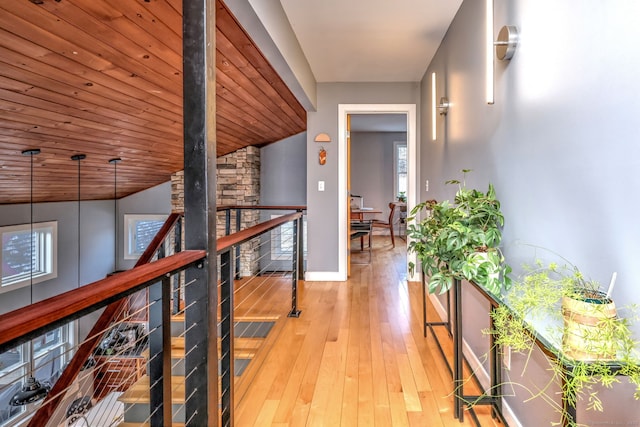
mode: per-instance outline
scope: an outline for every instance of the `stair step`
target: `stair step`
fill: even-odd
[[[144,375],[122,394],[117,400],[123,403],[135,404],[140,403],[149,403],[150,399],[149,397],[150,379],[148,375]],[[184,386],[185,378],[181,376],[172,376],[171,379],[172,399],[172,403],[184,403],[185,397],[185,388]]]
[[[184,337],[171,337],[171,357],[172,375],[177,376],[184,376],[185,372],[184,365],[185,349],[185,342]],[[147,347],[141,354],[144,358],[148,360],[149,356],[149,350]]]
[[[117,426],[120,427],[150,427],[150,423],[147,422],[143,423],[126,422],[122,422]],[[174,422],[170,425],[173,427],[184,427],[185,425],[184,423],[178,422]]]
[[[184,358],[185,341],[184,337],[171,337],[171,356],[175,359]],[[149,355],[149,349],[147,348],[142,351],[141,355],[148,359]]]
[[[248,337],[236,337],[234,341],[234,353],[236,358],[241,358],[245,359],[253,357],[264,341],[264,338],[260,337],[256,338]],[[185,341],[184,337],[172,337],[171,342],[171,353],[172,359],[179,359],[184,358],[185,352]],[[148,349],[145,349],[141,355],[148,359],[149,354]]]
[[[234,343],[234,357],[238,359],[252,359],[262,344],[265,338],[235,338]]]
[[[150,379],[148,375],[144,375],[117,399],[124,404],[124,421],[127,422],[139,424],[148,420],[150,412]],[[182,376],[171,376],[172,403],[172,411],[173,417],[172,422],[185,422],[184,404],[185,398],[185,388],[184,383],[186,379]]]
[[[173,315],[171,317],[171,335],[175,337],[178,336],[183,335],[185,330],[185,316],[183,311],[179,314]]]

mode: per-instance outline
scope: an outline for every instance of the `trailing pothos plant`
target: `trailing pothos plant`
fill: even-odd
[[[425,275],[429,277],[428,286],[430,293],[445,292],[451,288],[454,279],[465,279],[480,284],[493,293],[498,294],[504,288],[508,288],[511,282],[509,276],[511,269],[505,262],[504,257],[499,247],[502,235],[500,231],[505,221],[493,185],[489,184],[487,192],[466,188],[464,177],[471,170],[463,170],[463,180],[450,180],[445,183],[459,185],[453,203],[448,200],[437,202],[433,200],[422,202],[412,209],[408,221],[407,234],[409,238],[408,251],[415,253]],[[417,219],[421,211],[425,211],[422,219]],[[412,274],[416,265],[409,263]]]
[[[539,391],[532,391],[521,385],[532,394],[527,400],[540,396],[560,414],[559,421],[551,424],[572,427],[584,426],[568,416],[566,405],[544,396],[552,382],[561,385],[563,402],[574,407],[580,401],[585,403],[587,410],[604,411],[603,404],[598,393],[599,386],[609,388],[625,376],[635,386],[634,399],[640,399],[640,362],[639,343],[634,337],[631,325],[637,321],[637,307],[631,306],[618,308],[618,313],[623,312],[624,316],[599,317],[598,306],[612,303],[608,296],[603,297],[605,301],[597,301],[603,293],[598,283],[585,278],[578,268],[570,264],[566,265],[536,261],[533,266],[525,266],[523,274],[514,282],[514,286],[503,296],[504,304],[499,304],[491,313],[493,328],[484,331],[492,335],[495,345],[526,355],[527,361],[535,347],[535,337],[544,337],[552,346],[553,357],[549,358],[551,377],[548,385],[539,387]],[[593,302],[595,307],[584,315],[601,318],[594,326],[582,326],[579,330],[585,348],[590,348],[590,353],[607,355],[603,358],[577,358],[567,342],[567,334],[573,332],[568,322],[583,322],[578,316],[574,319],[567,317],[566,309],[562,303],[564,298]],[[514,378],[524,376],[524,372],[510,376]],[[518,386],[517,382],[509,381],[510,386]]]

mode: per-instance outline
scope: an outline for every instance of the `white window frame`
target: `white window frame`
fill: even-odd
[[[135,234],[135,226],[138,221],[158,221],[165,222],[168,217],[168,214],[125,214],[124,217],[124,259],[130,260],[133,259],[137,259],[143,254],[135,252],[135,248],[136,246],[134,238]]]
[[[398,196],[399,192],[398,166],[398,159],[399,161],[398,151],[400,146],[404,146],[408,150],[407,145],[407,141],[393,141],[393,169],[394,191],[394,200]],[[405,192],[405,198],[408,194],[408,188]],[[408,182],[408,170],[407,172],[407,184]],[[408,165],[409,160],[407,157],[407,165]],[[407,156],[408,158],[408,152],[407,150]]]
[[[294,221],[290,221],[271,231],[270,236],[271,234],[271,253],[270,258],[274,261],[283,261],[292,260],[293,252],[292,250],[286,250],[282,248],[282,228],[286,226],[291,228],[293,232]],[[303,215],[303,245],[305,258],[307,253],[307,224],[306,217]],[[271,214],[270,219],[278,218],[283,215],[275,214]]]
[[[77,327],[77,321],[72,321],[58,328],[60,331],[60,341],[52,345],[38,351],[32,354],[30,345],[28,342],[15,347],[20,349],[22,355],[21,360],[12,365],[0,368],[0,383],[12,383],[16,381],[23,381],[29,373],[30,358],[35,357],[35,361],[34,365],[37,365],[37,361],[45,357],[48,352],[53,351],[59,351],[61,356],[57,364],[60,368],[60,372],[73,355],[72,349],[76,347]],[[22,420],[32,415],[35,404],[30,404],[26,406],[21,406],[22,410],[17,414],[5,421],[2,426],[16,425]],[[45,342],[48,335],[52,334],[56,329],[43,334]]]
[[[4,241],[3,236],[9,233],[26,232],[28,233],[33,226],[33,233],[36,234],[37,241],[33,248],[36,258],[33,274],[24,274],[17,276],[10,280],[1,279],[0,284],[0,294],[28,286],[32,283],[37,284],[57,277],[57,258],[58,236],[58,225],[57,221],[49,221],[30,224],[24,224],[0,227],[0,242]],[[2,265],[2,257],[3,251],[0,251],[0,265]]]

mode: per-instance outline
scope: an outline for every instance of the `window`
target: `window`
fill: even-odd
[[[57,277],[57,222],[33,223],[33,233],[30,239],[31,224],[0,227],[0,232],[2,244],[2,250],[0,254],[0,259],[2,267],[2,279],[0,289],[0,293],[9,291],[30,285],[31,281],[31,274],[33,274],[33,283],[37,283]]]
[[[29,373],[30,360],[33,356],[34,364],[33,375],[39,382],[46,382],[53,385],[60,375],[64,366],[70,359],[72,355],[70,349],[74,346],[75,338],[75,321],[66,325],[48,332],[32,341],[32,346],[26,343],[0,354],[0,404],[0,426],[15,425],[22,419],[29,415],[30,411],[25,410],[30,406],[8,406],[8,401],[22,386],[24,380]]]
[[[394,185],[395,197],[397,197],[400,192],[404,192],[405,196],[406,196],[408,190],[407,185],[407,147],[406,142],[394,142]]]
[[[125,214],[124,219],[125,226],[124,231],[125,234],[124,239],[125,248],[124,253],[124,259],[136,259],[140,257],[162,226],[166,220],[167,215],[149,215]]]
[[[277,228],[271,231],[271,259],[274,260],[284,261],[292,259],[293,251],[293,240],[294,222],[292,221],[281,225],[279,228]],[[306,217],[303,217],[303,243],[305,257],[307,252],[307,226]],[[278,217],[282,215],[271,215],[271,219]]]

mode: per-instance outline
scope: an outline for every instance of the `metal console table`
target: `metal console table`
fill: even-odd
[[[426,296],[426,286],[424,278],[422,282],[423,304],[423,335],[427,337],[427,330],[431,330],[439,350],[452,376],[454,392],[454,417],[462,422],[464,418],[464,406],[468,406],[469,412],[476,426],[481,427],[480,422],[474,410],[475,405],[488,405],[492,407],[492,416],[499,419],[505,426],[509,426],[502,412],[502,404],[501,391],[502,375],[500,361],[500,351],[491,338],[490,347],[490,374],[491,386],[489,394],[484,393],[480,395],[466,395],[463,388],[464,380],[463,365],[465,361],[462,346],[463,331],[461,318],[462,308],[461,280],[455,279],[452,288],[447,294],[447,321],[429,321],[427,317]],[[446,327],[453,340],[453,367],[449,362],[434,330],[436,326]],[[499,304],[481,288],[476,286],[491,304],[491,311]],[[482,389],[480,383],[474,375],[477,384]]]
[[[423,310],[424,336],[427,337],[427,329],[431,330],[443,359],[447,362],[447,366],[452,377],[454,392],[454,417],[462,422],[464,418],[464,407],[468,406],[469,412],[476,426],[482,427],[473,408],[477,405],[489,405],[492,409],[492,416],[499,419],[506,427],[508,424],[502,412],[501,386],[502,382],[502,349],[497,346],[490,334],[490,380],[491,392],[478,395],[465,395],[463,388],[464,380],[463,365],[465,361],[462,344],[463,338],[463,330],[461,318],[462,308],[462,285],[460,280],[455,280],[452,289],[448,291],[447,300],[447,321],[430,322],[427,318],[426,301],[426,285],[423,278],[422,288],[423,296]],[[529,332],[536,344],[547,357],[557,359],[561,357],[561,351],[552,343],[546,339],[531,326]],[[453,340],[453,368],[450,364],[434,330],[435,326],[445,326]],[[564,411],[567,416],[561,420],[565,427],[576,422],[577,418],[577,411],[575,405],[571,404],[565,396],[562,396],[562,403]],[[487,301],[490,306],[489,314],[505,302],[497,299],[483,287],[473,282],[469,282]],[[562,362],[567,377],[571,377],[575,367],[569,360]],[[619,372],[622,368],[621,364],[613,361],[608,365],[613,372]],[[493,318],[489,315],[491,329],[493,329]],[[478,385],[482,389],[480,382],[474,377]]]

